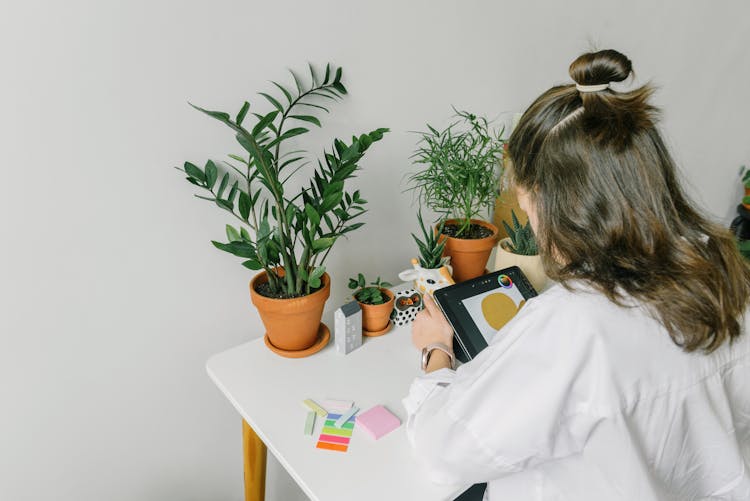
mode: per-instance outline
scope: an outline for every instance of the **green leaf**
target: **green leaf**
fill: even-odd
[[[290,118],[292,118],[303,121],[307,122],[312,123],[320,127],[322,126],[318,118],[308,115],[290,115]]]
[[[356,279],[352,278],[349,279],[348,287],[351,289],[355,289],[358,287],[358,283]]]
[[[336,82],[331,85],[340,93],[346,95],[347,93],[347,91],[344,85],[339,82]]]
[[[236,229],[232,226],[228,224],[226,226],[226,233],[227,237],[230,242],[242,241],[240,234],[237,229]]]
[[[298,76],[290,69],[289,72],[290,72],[292,76],[298,91],[298,95],[303,93],[303,86]]]
[[[209,189],[213,189],[217,179],[218,171],[216,166],[212,160],[208,160],[205,167],[205,173],[206,185]]]
[[[219,249],[239,257],[256,259],[257,257],[254,247],[249,242],[231,242],[226,244],[212,240],[212,244]]]
[[[251,242],[252,241],[251,237],[246,228],[242,227],[240,227],[240,235],[242,240],[247,242]]]
[[[290,105],[293,101],[293,100],[292,96],[289,91],[278,83],[274,81],[271,82],[285,95]]]
[[[358,283],[360,287],[365,287],[366,283],[366,281],[364,276],[362,273],[358,273]]]
[[[277,110],[281,112],[283,111],[283,106],[279,103],[280,102],[270,95],[266,93],[260,93],[261,97],[262,96],[274,106]]]
[[[250,106],[249,102],[245,101],[241,109],[238,113],[236,118],[235,121],[237,125],[241,125],[248,111]]]
[[[335,237],[325,237],[317,239],[312,242],[312,247],[313,251],[318,252],[329,248],[333,245],[335,241]]]
[[[305,204],[305,212],[308,218],[313,224],[316,228],[320,223],[320,216],[316,210],[309,204]]]
[[[243,220],[248,221],[252,205],[252,201],[249,195],[245,191],[240,191],[239,195],[238,208],[241,216]]]
[[[334,83],[338,83],[340,80],[342,76],[342,68],[340,67],[338,67],[336,71],[334,79]]]
[[[288,130],[268,144],[267,148],[271,148],[277,144],[292,137],[294,137],[298,135],[303,134],[310,130],[306,128],[299,127],[297,128],[293,128]]]
[[[189,162],[184,162],[184,168],[185,172],[191,177],[199,181],[203,184],[205,184],[206,178],[203,172],[200,168],[193,164]]]
[[[313,279],[322,277],[326,270],[325,266],[320,265],[322,266],[317,266],[312,272],[310,275],[310,279]]]
[[[222,196],[222,195],[228,184],[230,178],[229,173],[225,173],[223,176],[218,189],[217,194],[217,198]]]
[[[325,73],[323,81],[324,84],[328,83],[328,81],[330,77],[330,64],[329,62],[326,66]]]
[[[206,114],[211,117],[226,123],[230,123],[230,115],[224,112],[214,111],[207,110],[194,105],[191,103],[187,103],[191,106],[197,110],[202,112]]]
[[[252,259],[243,262],[242,265],[249,269],[254,270],[258,270],[262,268],[262,264],[257,260]]]
[[[278,109],[270,112],[261,119],[259,121],[253,128],[251,134],[256,137],[260,132],[270,124],[271,124],[278,114],[279,113]]]

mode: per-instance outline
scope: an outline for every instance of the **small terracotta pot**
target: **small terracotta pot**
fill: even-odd
[[[377,305],[366,304],[358,301],[362,311],[362,327],[363,335],[379,335],[384,334],[387,327],[390,321],[390,316],[394,306],[394,294],[388,289],[381,288],[379,289],[390,298],[387,302]]]
[[[539,255],[528,256],[516,254],[504,249],[502,244],[509,245],[511,242],[510,238],[503,238],[499,243],[496,250],[494,271],[513,266],[518,266],[537,292],[541,292],[546,286],[548,279],[546,275]]]
[[[279,349],[289,351],[300,351],[309,348],[316,342],[325,303],[330,294],[330,278],[326,272],[321,278],[324,287],[308,295],[300,297],[287,299],[280,299],[265,297],[256,292],[255,287],[259,284],[268,281],[267,272],[263,271],[254,276],[250,283],[250,290],[251,300],[258,310],[270,342]],[[283,269],[280,274],[283,276]]]
[[[472,219],[471,223],[477,224],[488,228],[492,231],[492,235],[481,239],[464,239],[451,237],[447,237],[447,242],[443,254],[451,257],[451,264],[453,268],[453,279],[458,283],[474,278],[478,277],[484,274],[486,265],[491,252],[497,241],[498,228],[491,223],[480,220]],[[458,220],[452,219],[444,221],[447,224],[458,224]]]

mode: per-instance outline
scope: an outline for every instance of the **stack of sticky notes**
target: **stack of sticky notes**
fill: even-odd
[[[358,415],[356,421],[361,428],[370,436],[376,440],[396,429],[401,425],[400,420],[382,405],[378,405],[373,407],[365,412]]]

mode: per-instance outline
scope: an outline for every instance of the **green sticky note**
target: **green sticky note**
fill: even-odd
[[[304,431],[305,435],[313,435],[315,420],[316,412],[310,411],[307,415]]]

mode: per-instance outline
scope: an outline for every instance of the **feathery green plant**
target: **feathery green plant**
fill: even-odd
[[[532,256],[538,254],[538,250],[536,240],[531,227],[530,222],[527,221],[526,225],[522,226],[513,210],[511,212],[513,228],[505,221],[502,222],[505,229],[511,241],[511,248],[507,249],[510,252],[520,255]]]
[[[329,112],[328,108],[320,104],[322,100],[337,101],[348,93],[342,82],[342,69],[327,64],[322,76],[309,64],[309,82],[290,70],[294,88],[272,82],[280,94],[259,93],[273,108],[265,113],[248,113],[251,105],[246,101],[233,119],[228,113],[191,106],[228,126],[246,154],[228,156],[236,163],[207,161],[203,168],[186,161],[181,169],[190,183],[205,190],[209,194],[194,196],[214,203],[234,216],[240,223],[239,229],[230,225],[226,226],[227,243],[212,241],[214,247],[245,259],[242,265],[252,270],[265,269],[271,293],[292,297],[304,295],[321,286],[321,279],[325,271],[324,262],[334,243],[339,237],[360,227],[365,223],[352,221],[366,212],[366,200],[362,199],[358,190],[352,193],[344,189],[345,183],[355,175],[365,151],[389,130],[382,128],[352,138],[350,143],[334,138],[332,150],[323,152],[323,161],[318,160],[308,185],[291,194],[287,186],[293,175],[310,162],[304,150],[284,148],[291,139],[309,132],[308,125],[321,126],[321,121],[312,113]],[[252,127],[242,125],[251,116],[255,118]]]
[[[461,222],[456,236],[460,238],[470,228],[471,220],[484,209],[489,211],[496,197],[499,177],[502,167],[503,145],[505,141],[501,138],[504,128],[497,133],[490,129],[490,125],[486,118],[453,108],[457,119],[446,128],[440,131],[427,124],[429,132],[421,132],[417,149],[412,156],[414,163],[425,165],[424,169],[409,176],[412,189],[416,191],[420,202],[446,218],[453,217]]]

